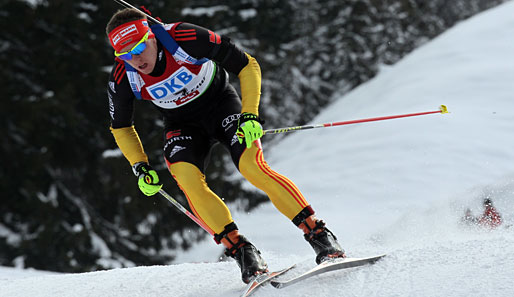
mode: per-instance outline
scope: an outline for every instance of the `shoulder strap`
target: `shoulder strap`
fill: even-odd
[[[188,63],[196,65],[200,65],[210,60],[206,58],[198,59],[191,56],[184,51],[162,25],[156,24],[151,26],[152,31],[156,37],[173,56],[177,59],[188,62]]]
[[[126,62],[125,63],[125,67],[130,86],[133,92],[137,99],[142,99],[141,92],[141,88],[139,82],[139,74],[136,72],[138,71]]]

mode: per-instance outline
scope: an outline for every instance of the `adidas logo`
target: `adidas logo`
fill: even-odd
[[[113,81],[109,81],[109,86],[112,92],[115,93],[116,93],[115,87],[115,83]]]
[[[182,150],[186,149],[186,147],[184,147],[176,145],[176,147],[175,145],[169,155],[169,159],[170,158],[178,152]]]

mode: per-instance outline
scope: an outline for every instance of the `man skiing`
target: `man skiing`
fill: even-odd
[[[124,9],[114,14],[106,27],[106,32],[116,57],[109,79],[108,90],[112,132],[118,146],[131,165],[141,191],[148,196],[156,195],[162,186],[156,171],[151,167],[133,123],[133,115],[135,98],[147,100],[154,104],[161,114],[164,121],[164,156],[170,172],[187,198],[191,210],[201,222],[211,230],[217,243],[226,246],[225,254],[236,260],[241,269],[243,282],[248,283],[255,275],[267,272],[267,264],[262,258],[258,249],[245,237],[240,234],[226,205],[206,184],[204,173],[205,164],[210,148],[218,142],[224,145],[230,153],[234,163],[243,176],[255,186],[265,192],[277,209],[304,232],[304,237],[315,250],[317,264],[332,257],[346,257],[344,252],[332,232],[327,229],[323,221],[315,217],[314,211],[294,183],[284,176],[272,170],[264,160],[260,139],[263,135],[262,122],[258,115],[261,83],[260,66],[254,58],[233,44],[230,39],[198,26],[186,23],[177,23],[149,26],[145,15],[136,9]],[[233,87],[229,84],[227,71],[238,76],[241,88],[241,100]]]
[[[490,198],[486,198],[483,200],[484,212],[481,217],[478,218],[478,223],[481,225],[492,229],[497,227],[501,225],[502,223],[502,219],[500,214],[493,205],[492,201]]]

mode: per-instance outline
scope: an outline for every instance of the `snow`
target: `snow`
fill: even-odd
[[[59,275],[59,273],[55,273],[46,271],[40,271],[32,269],[25,269],[6,267],[0,267],[0,282],[10,281],[16,279],[22,279],[35,277],[42,276],[55,275]],[[0,294],[4,294],[1,291]]]
[[[217,5],[219,6],[205,7],[189,8],[185,8],[181,11],[182,16],[186,16],[190,15],[195,16],[203,16],[205,15],[211,17],[218,12],[223,11],[227,11],[228,7],[224,5]]]
[[[36,7],[40,5],[43,5],[45,1],[43,0],[22,0],[22,2],[26,2],[28,4],[33,7]]]
[[[295,132],[265,154],[269,164],[297,184],[322,219],[326,221],[350,256],[367,256],[384,253],[389,255],[374,266],[330,273],[281,290],[266,286],[254,296],[310,296],[511,296],[514,292],[514,228],[509,228],[514,219],[514,139],[514,104],[512,99],[514,75],[514,42],[514,2],[510,1],[463,22],[412,53],[394,66],[384,67],[378,76],[327,107],[312,123],[320,123],[435,110],[442,104],[448,105],[449,113]],[[238,296],[244,287],[234,262],[215,262],[221,251],[210,239],[181,255],[175,265],[128,268],[78,274],[56,274],[0,268],[0,296],[36,296],[40,297],[71,296]],[[233,212],[240,230],[261,250],[273,271],[298,261],[299,267],[285,276],[287,278],[313,266],[313,252],[295,227],[268,202],[250,213]],[[482,212],[481,199],[490,196],[505,220],[503,227],[493,230],[464,227],[458,223],[467,206],[476,214]]]
[[[18,244],[21,240],[21,235],[18,234],[14,232],[1,223],[0,226],[0,236],[6,238],[6,241],[10,244]]]

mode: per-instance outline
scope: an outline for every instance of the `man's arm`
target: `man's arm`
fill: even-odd
[[[148,158],[144,151],[142,144],[133,124],[134,100],[134,95],[130,87],[123,62],[116,61],[111,72],[108,85],[109,109],[111,120],[111,125],[110,129],[118,146],[127,160],[128,160],[131,166],[141,162],[148,163]]]
[[[230,72],[238,75],[241,87],[242,103],[242,112],[251,113],[257,115],[261,92],[261,74],[260,67],[256,59],[236,46],[228,37],[221,36],[212,31],[199,26],[187,23],[180,23],[175,29],[173,36],[177,42],[187,53],[196,58],[201,58],[205,57],[215,61]]]

